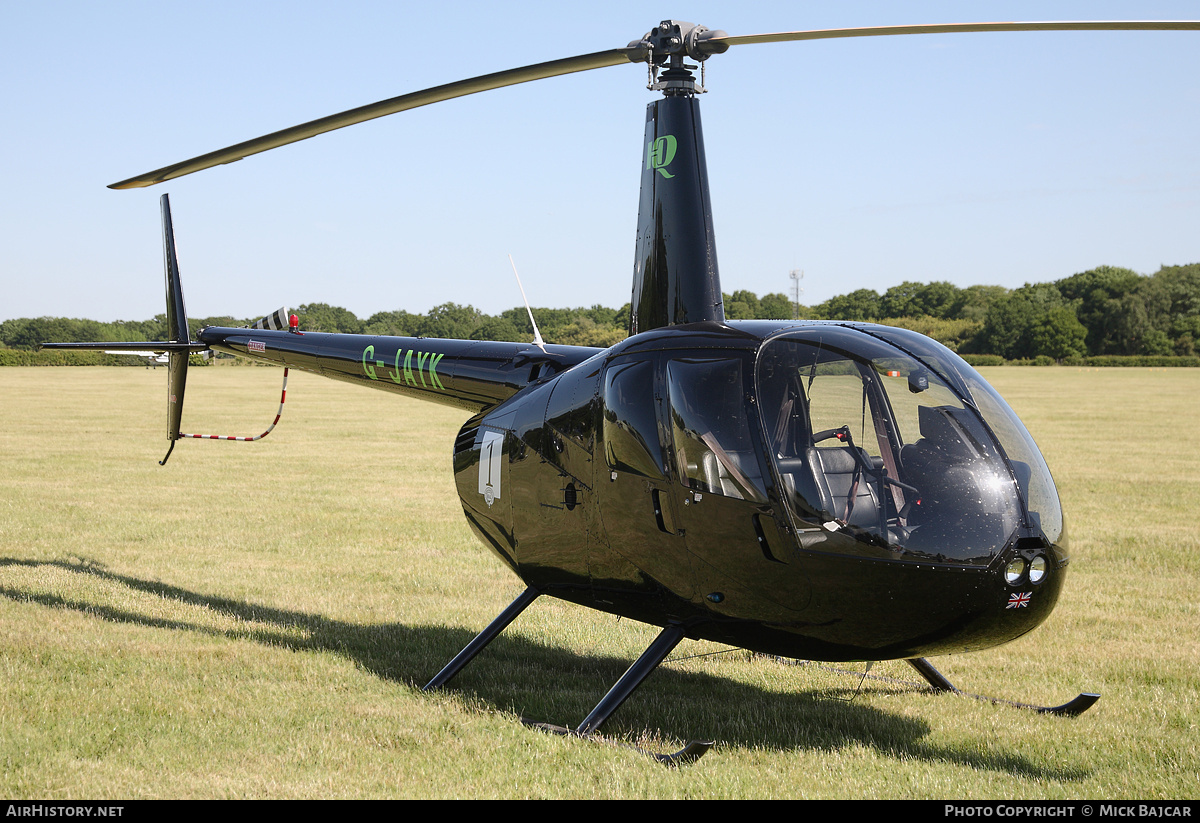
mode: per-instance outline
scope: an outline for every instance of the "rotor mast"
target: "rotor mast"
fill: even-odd
[[[671,325],[704,321],[724,322],[724,316],[699,107],[696,95],[703,92],[692,73],[712,54],[724,51],[727,46],[710,38],[725,37],[725,33],[669,19],[628,47],[644,53],[649,69],[649,88],[664,95],[647,107],[630,324],[631,334]],[[686,63],[687,57],[696,60],[700,65]]]

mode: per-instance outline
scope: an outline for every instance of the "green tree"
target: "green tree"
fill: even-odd
[[[914,318],[886,318],[884,323],[916,331],[936,340],[954,351],[967,351],[970,343],[979,333],[983,326],[983,322],[969,319],[945,319],[925,315]]]
[[[972,320],[982,323],[986,318],[988,310],[992,302],[1007,295],[1010,291],[1002,286],[972,285],[960,291],[959,301],[952,313],[946,316],[956,319]]]
[[[1145,320],[1145,307],[1137,300],[1126,300],[1127,296],[1137,291],[1141,276],[1128,269],[1106,266],[1101,266],[1058,281],[1054,284],[1065,299],[1075,304],[1077,317],[1087,330],[1086,346],[1088,354],[1130,354],[1129,347],[1136,344],[1130,335],[1131,325]]]
[[[631,303],[627,302],[617,310],[614,320],[614,325],[627,331],[630,329],[632,320],[632,310]]]
[[[1003,297],[992,301],[982,329],[970,346],[977,353],[997,354],[1009,359],[1033,358],[1039,354],[1034,332],[1045,325],[1044,317],[1053,309],[1062,308],[1071,309],[1054,284],[1027,284]],[[1054,326],[1054,321],[1048,321]]]
[[[591,346],[601,348],[606,348],[613,345],[626,337],[627,333],[624,329],[611,325],[600,325],[583,315],[578,321],[556,328],[553,338],[545,338],[550,342],[566,345]]]
[[[897,318],[902,317],[914,317],[929,313],[920,308],[919,298],[923,288],[922,284],[912,281],[906,281],[897,286],[891,287],[880,298],[877,317]]]
[[[927,316],[937,318],[957,317],[960,306],[966,301],[961,289],[946,281],[940,281],[923,284],[911,281],[906,281],[900,285],[888,289],[880,300],[880,316],[890,318]]]
[[[386,336],[415,336],[422,315],[415,315],[403,310],[377,312],[362,323],[362,334]]]
[[[770,293],[761,298],[757,315],[757,319],[776,320],[793,320],[793,304],[789,297],[781,293]]]
[[[471,333],[471,339],[493,341],[518,342],[532,340],[532,335],[523,329],[519,329],[512,321],[504,317],[484,316],[475,330]]]
[[[748,319],[755,319],[759,316],[760,302],[756,294],[747,290],[737,290],[732,295],[723,293],[724,311],[726,318],[731,320]]]
[[[918,293],[916,301],[918,310],[923,314],[937,318],[953,318],[958,317],[965,298],[963,291],[953,284],[947,281],[935,281],[921,287]]]
[[[619,310],[606,307],[599,304],[595,304],[585,313],[599,326],[604,326],[623,327],[624,325],[619,315]]]
[[[1196,350],[1195,341],[1200,339],[1200,263],[1181,266],[1163,266],[1152,278],[1160,287],[1166,301],[1167,320],[1166,328],[1174,352],[1180,354],[1192,354]]]
[[[1033,324],[1031,330],[1032,349],[1036,355],[1045,355],[1060,361],[1064,358],[1081,356],[1086,350],[1086,329],[1076,316],[1073,310],[1066,306],[1054,306],[1047,309]]]
[[[351,312],[344,308],[323,303],[301,304],[295,311],[300,323],[300,328],[307,331],[333,333],[348,333],[355,334],[362,333],[362,322]]]
[[[42,343],[77,342],[117,342],[122,339],[119,334],[133,334],[132,340],[145,340],[137,328],[126,328],[122,320],[117,323],[102,323],[93,320],[52,317],[36,318],[23,318],[6,321],[0,325],[0,342],[11,348],[34,350]]]
[[[452,302],[448,302],[432,308],[418,325],[418,336],[451,339],[470,339],[482,321],[483,314],[470,305],[464,306]]]
[[[880,317],[880,295],[872,289],[859,289],[845,295],[836,296],[814,307],[814,312],[823,319],[855,321],[873,320]]]

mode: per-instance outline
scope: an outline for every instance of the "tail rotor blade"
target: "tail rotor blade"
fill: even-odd
[[[168,335],[175,344],[190,344],[190,335],[184,303],[168,195],[164,194],[160,199],[163,233]],[[174,349],[169,351],[168,374],[168,439],[171,445],[159,465],[165,465],[180,434],[180,429],[190,351]]]
[[[160,199],[164,250],[164,275],[165,279],[168,334],[172,342],[185,343],[190,341],[190,337],[183,297],[168,194],[163,194]]]

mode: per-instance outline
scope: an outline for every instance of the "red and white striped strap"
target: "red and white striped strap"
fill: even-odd
[[[251,442],[259,440],[270,434],[280,420],[286,398],[288,368],[284,367],[283,383],[278,413],[273,421],[266,431],[256,436],[236,436],[179,433],[179,438],[190,438],[220,440]]]

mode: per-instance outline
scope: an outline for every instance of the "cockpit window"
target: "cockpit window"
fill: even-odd
[[[973,403],[1003,448],[1018,482],[1033,525],[1041,530],[1048,541],[1061,547],[1064,540],[1064,525],[1061,504],[1049,468],[1028,430],[1008,405],[977,371],[938,342],[910,330],[877,326],[871,328],[871,334],[896,345],[938,371],[938,375]]]
[[[747,361],[740,357],[723,359],[672,359],[667,365],[672,441],[679,475],[683,484],[699,491],[758,502],[767,500],[762,474],[746,410],[749,387],[745,378]]]
[[[659,440],[654,385],[654,360],[636,360],[610,366],[605,376],[603,425],[606,460],[610,468],[653,478],[662,478],[664,464]]]
[[[1064,529],[1061,504],[1049,468],[1028,431],[991,386],[972,369],[970,373],[962,375],[978,408],[995,432],[1012,464],[1024,498],[1028,501],[1028,508],[1035,525],[1042,529],[1049,541],[1056,544],[1061,543]]]
[[[982,416],[932,370],[883,340],[845,328],[828,326],[792,333],[769,341],[758,354],[757,387],[769,452],[780,479],[780,489],[799,529],[821,528],[855,538],[830,543],[853,553],[897,559],[986,565],[1003,549],[1023,518],[1014,474]]]

